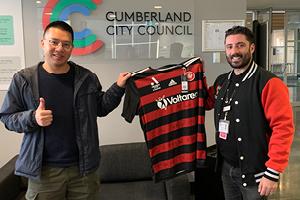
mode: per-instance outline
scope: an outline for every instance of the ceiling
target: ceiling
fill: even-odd
[[[272,8],[273,10],[288,9],[294,9],[292,10],[299,9],[300,11],[300,1],[298,0],[246,0],[247,2],[247,9],[259,9]]]

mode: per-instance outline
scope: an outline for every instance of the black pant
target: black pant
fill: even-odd
[[[244,187],[243,184],[241,169],[240,168],[236,168],[227,163],[228,162],[223,162],[222,171],[222,179],[224,191],[225,199],[228,200],[265,200],[268,198],[264,197],[261,197],[259,193],[258,192],[258,185],[252,186],[248,186]]]

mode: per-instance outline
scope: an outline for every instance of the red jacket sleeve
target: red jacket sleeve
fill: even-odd
[[[206,110],[210,110],[214,108],[215,100],[215,94],[216,94],[214,86],[210,86],[207,90],[207,95],[205,101],[205,108]]]
[[[269,144],[269,149],[268,153],[269,159],[266,163],[266,167],[273,169],[279,172],[283,172],[288,164],[289,155],[294,133],[293,113],[291,104],[290,103],[288,89],[282,81],[278,78],[271,78],[267,83],[264,88],[262,92],[261,98],[262,104],[266,118],[268,121],[272,132],[271,132]]]

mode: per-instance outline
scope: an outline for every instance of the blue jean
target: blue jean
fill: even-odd
[[[225,198],[227,200],[265,200],[268,198],[266,197],[262,197],[258,192],[258,185],[245,187],[243,186],[241,169],[240,168],[236,168],[232,166],[226,162],[223,162],[222,171],[222,179]]]

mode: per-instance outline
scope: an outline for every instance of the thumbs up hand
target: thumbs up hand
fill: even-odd
[[[46,110],[45,106],[45,102],[44,98],[40,98],[40,102],[38,107],[35,113],[35,117],[37,122],[39,126],[44,127],[51,125],[53,118],[52,111],[50,110]]]

